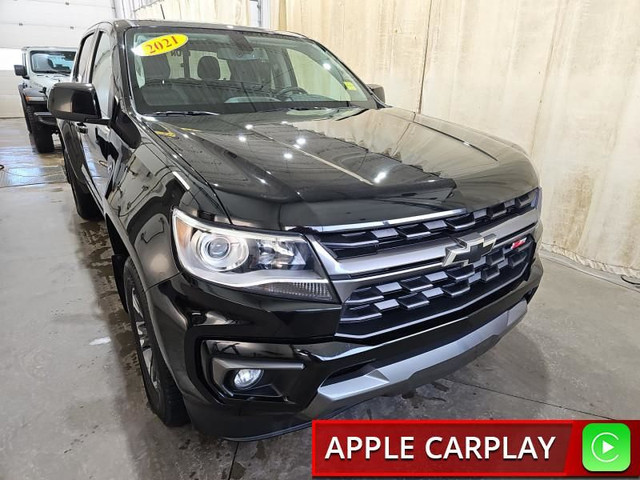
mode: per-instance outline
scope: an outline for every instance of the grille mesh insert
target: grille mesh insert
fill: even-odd
[[[464,265],[456,265],[424,275],[414,275],[396,281],[362,287],[353,292],[344,304],[338,332],[346,335],[365,337],[418,322],[429,321],[461,309],[512,283],[523,275],[529,264],[534,248],[534,240],[530,237],[526,237],[525,242],[513,249],[511,244],[497,247],[472,264]]]

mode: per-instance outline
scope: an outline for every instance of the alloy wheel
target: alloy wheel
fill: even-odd
[[[159,383],[157,371],[154,361],[154,357],[145,318],[143,314],[138,294],[135,288],[132,288],[131,296],[133,309],[134,322],[143,362],[148,374],[154,389],[157,391],[159,388]]]

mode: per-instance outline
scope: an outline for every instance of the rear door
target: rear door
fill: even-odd
[[[110,155],[111,151],[109,138],[111,134],[111,129],[108,125],[84,124],[78,129],[82,140],[88,173],[99,197],[103,199],[113,166],[113,159]],[[95,87],[99,103],[102,118],[110,118],[113,106],[113,76],[112,53],[114,46],[111,36],[106,28],[101,28],[96,32],[95,47],[89,70],[89,81]]]

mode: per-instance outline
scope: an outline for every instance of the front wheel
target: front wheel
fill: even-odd
[[[41,125],[36,121],[32,123],[32,133],[37,151],[40,153],[50,153],[54,151],[54,145],[53,136],[50,129]]]
[[[137,356],[139,362],[145,390],[151,410],[168,426],[180,426],[188,423],[189,419],[181,394],[161,354],[150,317],[148,305],[141,281],[132,259],[128,258],[124,264],[123,279],[127,308],[135,341]]]

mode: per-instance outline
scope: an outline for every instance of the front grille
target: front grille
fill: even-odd
[[[477,261],[466,265],[456,265],[423,275],[409,277],[395,281],[363,287],[354,291],[344,304],[338,333],[355,337],[366,337],[423,322],[436,322],[440,318],[469,306],[512,284],[522,276],[530,263],[534,249],[534,239],[528,235],[519,247],[515,242],[502,246],[496,247]]]
[[[429,241],[454,234],[458,235],[479,227],[501,222],[532,209],[537,191],[537,189],[517,198],[469,213],[442,219],[391,227],[359,231],[339,233],[322,233],[317,235],[318,241],[337,259],[341,259],[374,254],[381,250],[409,245],[425,241]]]

